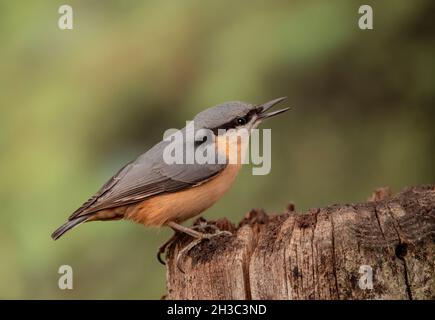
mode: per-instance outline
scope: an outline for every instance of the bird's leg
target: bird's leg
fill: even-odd
[[[197,231],[192,228],[186,227],[180,224],[171,221],[167,223],[167,226],[171,227],[173,230],[181,232],[189,235],[194,238],[201,238],[203,235],[203,233]]]
[[[217,227],[213,225],[207,225],[207,223],[201,223],[191,228],[185,227],[175,223],[171,222],[167,224],[175,231],[171,238],[164,243],[160,246],[157,252],[157,259],[162,265],[166,265],[165,261],[162,259],[161,255],[166,252],[166,249],[176,240],[180,233],[185,233],[196,239],[201,239],[202,242],[202,235],[204,234],[197,231],[194,229],[200,229],[204,230],[207,227],[211,227],[215,231],[220,231]],[[190,247],[193,248],[194,246]]]
[[[214,225],[202,224],[189,228],[174,222],[169,222],[168,221],[167,226],[171,227],[173,230],[188,234],[189,235],[194,238],[203,240],[206,239],[210,239],[218,235],[224,234],[228,235],[232,235],[232,233],[228,231],[223,231],[219,230],[219,228]],[[212,233],[204,233],[193,230],[196,228],[201,228],[205,229],[207,227],[213,228],[212,229],[216,232]]]
[[[223,231],[219,230],[216,226],[213,226],[213,229],[215,229],[215,233],[202,233],[174,222],[169,222],[167,225],[172,228],[172,229],[189,235],[195,239],[180,251],[177,256],[176,261],[177,268],[184,273],[184,272],[180,266],[180,261],[183,255],[189,252],[193,248],[207,238],[209,240],[214,237],[222,235],[232,235],[232,233],[228,231]],[[209,224],[205,226],[210,226]]]

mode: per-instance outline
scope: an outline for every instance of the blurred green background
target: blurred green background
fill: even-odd
[[[236,223],[252,207],[263,207],[269,212],[280,212],[290,200],[300,210],[335,203],[364,201],[374,188],[388,185],[396,192],[408,186],[434,182],[434,76],[434,1],[212,1],[67,1],[74,9],[74,31],[57,28],[58,8],[64,1],[6,1],[0,0],[0,162],[0,202],[0,298],[80,298],[159,299],[165,292],[165,269],[155,259],[156,248],[172,234],[170,230],[149,229],[125,221],[85,224],[56,242],[51,240],[50,233],[123,165],[160,140],[165,129],[181,127],[199,111],[227,100],[238,100],[261,103],[280,96],[288,96],[292,111],[262,126],[272,128],[272,172],[265,176],[252,176],[250,166],[245,167],[231,192],[204,214],[209,219],[226,216]],[[373,5],[375,30],[363,31],[358,28],[358,7],[364,4]],[[74,290],[59,291],[57,270],[64,263],[74,268]]]

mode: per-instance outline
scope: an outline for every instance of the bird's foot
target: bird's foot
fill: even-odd
[[[206,220],[199,218],[191,228],[185,227],[175,222],[168,222],[167,226],[171,227],[175,232],[173,236],[167,241],[159,247],[157,254],[157,258],[160,263],[166,264],[162,258],[160,254],[166,253],[168,247],[178,240],[180,235],[185,234],[189,235],[195,239],[191,242],[178,253],[176,260],[176,264],[178,269],[184,273],[180,266],[181,261],[183,256],[187,253],[193,248],[204,240],[208,239],[209,240],[215,237],[222,235],[232,235],[232,233],[228,231],[221,231],[216,225],[212,224],[208,224]]]
[[[205,220],[206,219],[201,218],[197,219],[196,224],[191,227],[190,228],[190,229],[198,231],[202,233],[203,235],[212,234],[212,235],[221,231],[215,224],[210,224]],[[209,233],[208,230],[211,229],[213,233]]]
[[[198,219],[197,224],[189,228],[196,231],[201,232],[201,235],[204,235],[204,239],[207,239],[208,235],[207,231],[211,229],[213,233],[210,235],[215,235],[217,233],[221,232],[218,227],[213,224],[208,224],[206,220],[202,219]],[[160,246],[157,252],[157,259],[162,265],[166,265],[165,259],[162,258],[162,254],[165,254],[167,249],[168,248],[177,240],[182,233],[176,230],[174,230],[175,233],[164,243]],[[194,239],[199,239],[200,235],[199,237]],[[194,246],[193,244],[192,249]]]
[[[183,269],[181,267],[181,263],[183,260],[183,256],[189,252],[192,249],[203,241],[205,240],[209,240],[215,237],[217,237],[223,235],[232,236],[232,233],[228,231],[224,231],[220,230],[214,225],[207,225],[204,227],[212,227],[213,230],[214,228],[215,233],[201,233],[201,236],[195,239],[187,245],[181,250],[179,252],[176,258],[176,265],[179,270],[183,273],[185,273]]]

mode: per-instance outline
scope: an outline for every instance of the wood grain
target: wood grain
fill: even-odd
[[[167,299],[361,299],[434,299],[434,286],[435,190],[434,185],[410,188],[392,197],[387,189],[377,189],[367,202],[356,204],[334,205],[323,208],[312,209],[305,213],[296,212],[293,205],[289,205],[287,212],[275,215],[266,215],[263,210],[251,210],[236,227],[225,219],[209,223],[232,232],[233,236],[220,236],[203,242],[192,249],[183,259],[181,264],[184,274],[175,266],[175,258],[178,252],[192,240],[187,236],[181,235],[169,249],[167,259]],[[358,283],[361,277],[360,266],[370,266],[373,271],[373,289],[361,289]]]

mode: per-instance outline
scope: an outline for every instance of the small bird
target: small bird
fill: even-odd
[[[219,230],[211,234],[197,231],[194,227],[190,228],[180,225],[183,221],[198,215],[218,201],[234,182],[241,166],[241,160],[235,163],[179,164],[167,164],[163,157],[164,151],[170,142],[166,138],[122,168],[101,187],[99,191],[88,200],[69,217],[67,222],[54,231],[51,236],[55,241],[66,232],[84,222],[126,219],[147,226],[167,226],[178,232],[188,234],[196,240],[181,251],[179,256],[204,239],[208,239],[228,232]],[[212,139],[207,143],[213,143],[217,151],[223,153],[225,160],[233,153],[241,154],[246,148],[246,140],[234,139],[235,143],[227,144],[231,135],[236,134],[243,129],[249,132],[264,120],[289,110],[289,108],[267,113],[270,108],[286,99],[282,97],[260,105],[254,105],[242,102],[228,102],[206,109],[195,116],[193,120],[195,130],[202,129],[209,129],[212,133]],[[161,262],[160,254],[164,252],[169,242],[160,247],[158,257]],[[186,128],[179,130],[186,135]],[[195,148],[199,146],[201,142],[195,144]],[[183,145],[188,142],[182,141]]]

